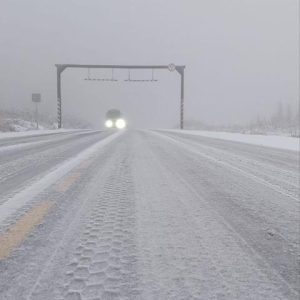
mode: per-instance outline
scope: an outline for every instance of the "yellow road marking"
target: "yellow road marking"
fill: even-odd
[[[92,160],[85,160],[87,161],[83,161],[79,166],[78,169],[84,169],[90,167],[91,163],[92,165]]]
[[[0,236],[0,260],[8,257],[10,253],[13,249],[19,245],[24,238],[30,231],[44,216],[47,213],[54,203],[55,202],[49,201],[44,201],[39,203],[33,207],[15,223],[3,233]]]
[[[59,184],[59,186],[54,189],[58,192],[63,192],[67,191],[76,180],[81,174],[78,172],[74,172],[76,173],[73,173]]]

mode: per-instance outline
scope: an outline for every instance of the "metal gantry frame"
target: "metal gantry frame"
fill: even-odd
[[[62,128],[62,108],[61,85],[61,73],[67,68],[85,68],[90,69],[94,68],[103,69],[129,69],[127,70],[134,69],[167,69],[171,71],[176,70],[181,76],[181,84],[180,107],[180,129],[184,129],[184,72],[185,66],[181,65],[182,66],[175,66],[174,64],[164,65],[92,65],[70,64],[56,64],[57,72],[57,89],[58,111],[58,128]]]

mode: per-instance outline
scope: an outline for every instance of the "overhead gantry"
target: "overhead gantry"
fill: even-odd
[[[58,128],[62,128],[62,108],[61,85],[61,73],[67,68],[82,68],[91,69],[95,68],[100,69],[112,69],[112,71],[115,69],[153,69],[151,70],[158,69],[167,69],[170,71],[177,71],[181,76],[181,83],[180,106],[180,129],[184,129],[184,72],[185,66],[181,65],[182,66],[177,66],[173,64],[165,65],[92,65],[70,64],[56,64],[57,72],[57,90],[58,112]],[[152,80],[148,81],[155,81],[152,76]],[[109,81],[118,81],[113,79]],[[134,80],[126,80],[129,81],[136,81]]]

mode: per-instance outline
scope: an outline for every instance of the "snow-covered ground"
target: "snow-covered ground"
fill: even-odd
[[[239,142],[257,145],[268,147],[272,147],[291,150],[299,151],[300,147],[300,142],[299,138],[289,137],[283,136],[263,135],[243,134],[239,133],[219,132],[208,131],[188,130],[163,130],[165,131],[176,132],[184,134],[201,136],[220,139]]]
[[[56,129],[52,130],[32,130],[28,131],[12,132],[0,132],[0,139],[9,138],[27,137],[31,136],[40,135],[50,134],[57,133],[69,132],[76,131],[81,131],[78,129]]]
[[[20,132],[32,130],[36,130],[37,126],[35,123],[24,121],[23,121],[19,123],[21,124],[11,124],[11,128],[13,132]],[[39,125],[39,130],[45,130],[45,128],[41,125]]]

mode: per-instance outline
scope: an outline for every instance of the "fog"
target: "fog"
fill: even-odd
[[[81,64],[166,64],[185,65],[185,119],[195,119],[210,124],[246,123],[259,114],[268,116],[276,109],[278,102],[289,103],[296,109],[299,101],[299,0],[293,0],[194,0],[144,0],[94,1],[56,0],[17,0],[2,1],[0,15],[0,59],[1,63],[0,78],[0,106],[4,108],[16,107],[34,109],[31,99],[31,93],[38,92],[42,94],[41,110],[56,115],[57,100],[56,91],[56,64],[72,63]],[[141,127],[173,127],[179,125],[180,89],[180,74],[166,70],[156,70],[154,75],[158,82],[137,83],[124,81],[128,77],[127,70],[115,70],[114,76],[119,82],[93,82],[84,80],[88,75],[86,69],[66,69],[62,74],[62,112],[74,115],[97,125],[102,125],[106,110],[118,107],[132,126]],[[91,70],[90,76],[96,78],[109,78],[112,70]],[[134,71],[130,72],[133,78],[151,78],[151,71]]]

